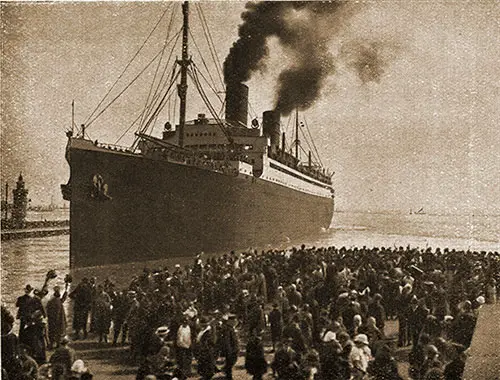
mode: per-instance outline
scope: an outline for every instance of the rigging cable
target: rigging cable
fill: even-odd
[[[154,92],[153,98],[149,104],[145,107],[144,112],[144,117],[139,127],[138,131],[144,132],[148,128],[143,126],[144,120],[148,117],[148,113],[155,108],[155,104],[156,100],[160,97],[161,92],[160,87],[162,84],[165,73],[168,66],[172,57],[174,49],[172,49],[166,63],[165,68]],[[174,46],[176,46],[182,31],[181,29],[176,35],[175,39]],[[176,66],[174,64],[174,69],[173,69],[170,81],[172,81],[174,76]],[[163,89],[168,86],[169,81],[163,85]]]
[[[156,102],[161,96],[163,90],[168,87],[167,94],[170,88],[177,79],[180,72],[176,73],[177,67],[175,64],[172,69],[172,73],[169,82],[166,82],[161,91],[158,91],[154,97],[153,102]],[[156,113],[155,122],[159,113],[164,108],[166,104],[170,104],[170,100],[173,93],[169,93],[171,94],[166,98],[161,99],[156,106],[156,110],[161,107],[161,109]],[[147,129],[149,128],[149,124],[147,123],[138,131],[141,133],[147,133]],[[153,126],[150,133],[154,130],[154,124]],[[151,110],[153,107],[151,104]]]
[[[139,73],[109,104],[91,120],[87,123],[87,127],[89,126],[99,117],[128,89],[149,67],[159,56],[161,52],[160,50],[160,52],[156,54],[153,58]]]
[[[191,41],[193,41],[193,43],[196,49],[200,55],[201,61],[205,67],[205,68],[207,71],[209,77],[212,82],[214,88],[216,85],[214,79],[208,68],[207,64],[204,59],[200,49],[197,44],[192,33],[191,34],[191,30],[189,30],[189,34],[191,37]],[[207,82],[209,86],[210,86],[210,83]]]
[[[88,128],[96,118],[94,118],[90,123],[89,121],[97,111],[114,88],[125,73],[129,67],[144,47],[152,35],[171,6],[169,3],[169,7],[165,9],[165,10],[149,34],[135,54],[132,58],[128,63],[122,72],[108,91],[99,103],[94,110],[85,121],[86,128]],[[101,112],[99,115],[103,113]]]
[[[222,131],[227,139],[231,144],[233,142],[232,138],[226,129],[225,129],[223,121],[219,118],[205,93],[197,75],[196,66],[193,65],[189,73],[197,89],[210,112],[216,121],[219,127]]]
[[[305,115],[304,116],[304,123],[307,129],[307,131],[309,135],[313,145],[315,151],[320,164],[323,168],[323,164],[320,156],[316,145],[313,138],[312,137]]]
[[[214,93],[221,103],[222,103],[222,99],[219,97],[219,93],[218,93],[217,89],[212,86],[211,85],[208,80],[198,68],[195,64],[196,63],[192,62],[192,66],[196,66],[195,67],[197,71],[205,81],[210,88]]]
[[[122,134],[115,142],[114,145],[117,145],[120,141],[129,131],[136,122],[141,118],[142,114],[142,111],[131,124]],[[134,145],[133,143],[132,147]]]
[[[163,47],[161,56],[157,66],[155,72],[148,95],[147,100],[146,98],[145,108],[148,106],[151,95],[153,93],[153,89],[157,78],[159,69],[160,69],[166,48],[168,45],[169,37],[171,30],[173,22],[174,16],[178,7],[174,6],[173,9],[168,26],[166,35]],[[163,72],[155,92],[156,93],[161,82],[165,71]],[[144,123],[145,113],[143,113],[143,117],[141,119],[140,125]],[[168,66],[169,61],[168,60],[165,66]]]
[[[202,8],[198,2],[196,5],[199,15],[200,20],[201,19],[202,23],[201,23],[204,34],[207,41],[210,52],[215,65],[218,76],[220,81],[223,89],[225,85],[222,74],[222,69],[215,45],[212,38],[209,27]]]
[[[148,121],[147,120],[146,125],[149,125],[153,121],[163,108],[164,107],[166,103],[164,101],[175,83],[175,82],[180,74],[180,70],[176,76],[174,81],[171,82],[167,90],[163,96],[159,104],[159,105],[150,117]]]

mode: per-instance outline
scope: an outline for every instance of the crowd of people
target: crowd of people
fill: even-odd
[[[134,277],[126,288],[119,289],[108,279],[101,283],[94,278],[84,278],[74,287],[70,286],[71,278],[66,278],[64,293],[57,286],[44,308],[42,301],[48,294],[49,273],[42,290],[34,293],[31,286],[26,286],[25,295],[18,298],[19,339],[12,331],[14,317],[2,306],[2,369],[9,379],[37,379],[35,367],[51,363],[52,378],[62,379],[91,377],[90,373],[68,345],[63,304],[67,298],[72,300],[72,340],[85,339],[91,332],[101,344],[130,344],[130,359],[138,363],[137,379],[185,379],[192,376],[194,367],[201,379],[210,379],[220,371],[229,380],[240,353],[244,356],[244,369],[254,379],[261,379],[267,374],[283,380],[308,379],[402,379],[394,352],[409,352],[409,376],[414,380],[460,379],[474,331],[478,310],[484,302],[495,302],[500,272],[500,255],[496,252],[486,252],[407,248],[307,248],[303,246],[292,250],[234,253],[206,259],[199,254],[190,265],[149,269]],[[387,334],[387,321],[397,320],[398,334]],[[55,352],[47,359],[45,341]],[[24,377],[17,376],[20,367]]]

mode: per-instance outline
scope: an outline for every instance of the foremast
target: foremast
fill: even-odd
[[[186,114],[187,82],[187,72],[190,61],[188,54],[188,44],[189,22],[189,5],[187,1],[185,1],[182,6],[183,18],[182,52],[182,58],[176,62],[180,65],[181,71],[181,81],[178,87],[178,93],[180,100],[180,113],[179,120],[178,143],[181,148],[184,146],[184,130],[186,118]]]

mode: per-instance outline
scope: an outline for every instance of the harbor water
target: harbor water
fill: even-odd
[[[258,247],[283,249],[303,244],[307,246],[366,247],[392,247],[409,246],[423,248],[452,248],[460,250],[500,251],[500,216],[427,215],[380,213],[335,212],[331,228],[299,241],[289,237],[280,245],[272,247]],[[15,313],[15,299],[23,293],[23,288],[28,283],[35,287],[39,287],[43,284],[45,275],[49,269],[55,269],[59,277],[50,283],[63,284],[64,275],[69,272],[69,235],[16,240],[2,242],[1,251],[2,270],[1,279],[1,300],[11,311]],[[99,283],[108,277],[120,286],[125,286],[133,276],[140,273],[144,267],[153,268],[166,265],[171,267],[177,263],[184,264],[191,261],[193,257],[176,258],[170,257],[160,261],[123,264],[103,267],[87,268],[73,273],[77,279],[83,276],[96,276]],[[47,214],[46,219],[50,220],[51,216]],[[199,253],[193,251],[193,256]]]

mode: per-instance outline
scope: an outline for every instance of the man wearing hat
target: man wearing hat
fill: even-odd
[[[239,344],[238,337],[235,330],[236,320],[236,316],[232,314],[225,314],[223,317],[223,323],[219,331],[218,342],[221,356],[225,358],[225,362],[224,371],[227,379],[232,380],[232,371],[233,367],[236,363],[239,352]]]
[[[176,348],[175,346],[177,364],[182,374],[182,379],[185,379],[189,377],[191,373],[192,353],[192,330],[189,325],[188,320],[185,314],[182,319],[182,322],[177,331],[176,340]]]
[[[201,379],[206,380],[211,379],[217,371],[215,352],[215,334],[210,322],[207,318],[203,317],[199,320],[200,331],[197,335],[196,342],[196,349],[197,369]]]
[[[354,380],[360,380],[364,378],[367,372],[368,364],[372,357],[371,351],[369,347],[368,337],[364,334],[357,334],[354,339],[354,345],[351,350],[349,357],[349,361],[352,369],[351,373]]]
[[[36,310],[31,316],[29,324],[25,327],[23,335],[21,342],[30,348],[33,357],[39,365],[45,363],[46,359],[46,326],[43,320],[44,316],[40,310]]]
[[[20,340],[22,340],[22,336],[24,332],[25,327],[29,321],[32,314],[34,312],[33,307],[33,298],[32,293],[33,289],[31,285],[27,284],[24,290],[25,294],[17,298],[16,305],[18,309],[16,318],[20,319],[19,336]]]
[[[68,346],[70,341],[68,337],[64,336],[60,341],[60,345],[54,352],[50,358],[50,362],[52,366],[53,377],[57,380],[57,376],[54,376],[55,372],[56,372],[65,378],[69,376],[71,369],[72,364],[75,359],[75,350]]]
[[[277,378],[281,380],[293,379],[299,371],[299,367],[298,363],[300,359],[299,354],[292,348],[293,338],[285,338],[282,343],[278,343],[277,348],[271,367],[273,371]]]
[[[63,304],[67,296],[67,289],[64,293],[61,298],[60,287],[58,286],[54,286],[54,292],[52,298],[48,302],[46,308],[47,308],[48,330],[48,335],[49,343],[48,348],[51,349],[54,347],[57,348],[61,340],[61,337],[65,335],[66,327],[66,317],[64,309]]]
[[[274,302],[272,311],[269,314],[268,319],[270,324],[271,336],[273,348],[273,353],[276,348],[276,343],[280,341],[281,339],[283,328],[283,319],[281,311],[279,310],[279,306],[277,302]]]
[[[71,367],[71,376],[68,378],[71,380],[75,380],[92,379],[92,374],[91,376],[90,372],[83,361],[83,360],[79,359],[75,361],[74,362]]]
[[[85,276],[73,291],[68,296],[73,299],[73,327],[75,334],[75,339],[79,339],[80,331],[83,331],[83,337],[86,338],[87,336],[87,323],[89,314],[92,304],[92,287],[88,279]]]

